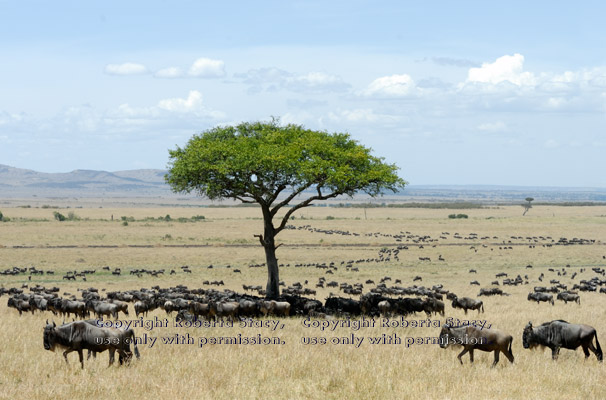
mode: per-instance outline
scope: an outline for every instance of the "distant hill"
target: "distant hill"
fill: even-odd
[[[61,196],[96,197],[103,195],[118,196],[159,196],[171,194],[170,188],[164,181],[165,170],[145,169],[113,172],[89,170],[76,170],[65,173],[46,173],[0,165],[0,188],[2,192],[2,197],[42,196],[47,197]]]

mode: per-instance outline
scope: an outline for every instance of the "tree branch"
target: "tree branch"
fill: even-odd
[[[276,236],[280,231],[284,229],[291,215],[296,211],[301,208],[309,206],[313,201],[318,200],[325,200],[336,197],[342,194],[341,192],[336,192],[326,195],[322,195],[319,187],[318,190],[319,195],[313,196],[298,204],[290,208],[287,213],[283,217],[280,225],[276,228],[275,232]]]
[[[308,184],[303,186],[296,190],[284,200],[276,205],[271,211],[271,216],[273,217],[279,210],[281,208],[286,205],[297,196],[312,185],[312,183],[308,183]]]

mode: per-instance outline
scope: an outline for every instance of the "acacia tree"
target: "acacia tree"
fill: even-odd
[[[170,158],[166,180],[174,192],[189,193],[194,192],[211,200],[234,199],[246,203],[257,203],[261,208],[264,224],[263,234],[256,235],[265,251],[268,276],[266,290],[268,299],[279,297],[279,273],[275,237],[285,228],[290,217],[299,209],[309,206],[315,201],[325,200],[342,195],[352,196],[359,191],[374,197],[386,190],[396,192],[407,183],[395,174],[398,168],[394,165],[385,163],[382,158],[371,155],[371,150],[361,145],[345,133],[330,133],[305,129],[301,126],[292,124],[281,126],[277,119],[267,122],[253,122],[230,126],[212,128],[192,137],[185,147],[169,150]],[[280,209],[286,212],[277,216]]]
[[[524,200],[528,203],[522,204],[522,208],[523,206],[525,210],[524,209],[523,217],[532,207],[531,202],[535,199],[531,197],[528,197]]]

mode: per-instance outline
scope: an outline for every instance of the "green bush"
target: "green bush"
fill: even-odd
[[[59,221],[65,221],[66,219],[66,217],[62,214],[57,211],[54,211],[53,214],[55,219]]]
[[[448,215],[448,218],[453,219],[467,219],[468,217],[468,215],[466,214],[452,214]]]

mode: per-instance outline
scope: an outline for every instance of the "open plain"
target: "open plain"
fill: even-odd
[[[159,398],[192,399],[275,399],[526,398],[606,398],[606,367],[592,355],[586,361],[581,350],[562,350],[558,361],[551,361],[551,352],[522,348],[522,329],[530,321],[536,324],[557,319],[594,326],[602,343],[606,343],[606,293],[580,292],[581,304],[557,302],[553,304],[529,302],[526,298],[534,286],[549,286],[553,278],[568,286],[601,275],[591,268],[606,268],[606,207],[534,206],[524,217],[521,206],[491,206],[486,208],[463,210],[412,208],[368,208],[309,207],[296,212],[291,228],[278,235],[280,275],[286,286],[299,282],[318,293],[307,296],[324,302],[329,295],[356,298],[333,287],[315,288],[320,277],[340,283],[363,283],[365,293],[389,275],[388,287],[400,278],[402,286],[422,285],[429,288],[438,284],[460,296],[477,297],[480,288],[496,287],[490,283],[499,280],[499,287],[511,296],[482,297],[486,312],[454,310],[446,299],[446,316],[431,315],[433,326],[411,327],[413,321],[428,321],[424,312],[397,319],[399,326],[384,327],[382,317],[374,316],[375,326],[356,330],[346,326],[327,331],[304,326],[302,316],[276,317],[284,328],[252,327],[180,327],[160,308],[142,319],[168,320],[168,327],[134,328],[138,337],[158,338],[154,345],[139,343],[141,358],[126,366],[107,366],[107,352],[87,361],[82,370],[74,352],[68,356],[70,363],[66,365],[60,352],[44,351],[41,334],[47,320],[63,321],[49,312],[23,313],[7,307],[7,295],[0,297],[0,399]],[[265,285],[268,273],[264,267],[250,267],[264,262],[264,252],[254,235],[262,232],[260,209],[253,207],[213,207],[57,208],[53,206],[1,208],[6,221],[0,223],[0,271],[15,267],[54,271],[54,275],[0,275],[1,287],[59,286],[63,298],[91,286],[101,292],[182,285],[193,288],[243,291],[243,285]],[[456,357],[460,349],[442,349],[436,344],[408,344],[407,338],[436,338],[446,318],[483,320],[513,336],[514,365],[503,356],[497,366],[491,369],[492,353],[476,352],[474,365],[465,354],[462,367]],[[234,344],[199,345],[199,338],[238,336],[278,337],[283,344],[254,345]],[[528,283],[505,287],[496,274],[503,272],[512,279],[519,275]],[[384,335],[401,338],[402,344],[371,344],[371,340]],[[167,344],[162,339],[189,334],[195,343]],[[62,278],[67,272],[92,270],[96,272],[70,282]],[[166,270],[159,276],[129,274],[134,269]],[[302,344],[302,338],[327,338],[327,344]],[[467,219],[448,219],[451,213],[466,213]],[[55,220],[53,212],[73,217],[64,221]],[[209,286],[203,282],[223,280],[225,286]],[[119,319],[136,320],[131,303],[131,315]],[[316,264],[332,264],[334,268],[316,268]],[[354,344],[332,344],[350,339]],[[110,274],[119,267],[122,275]],[[389,249],[391,256],[380,259]],[[182,271],[188,264],[191,274]],[[481,286],[469,284],[476,279]]]

